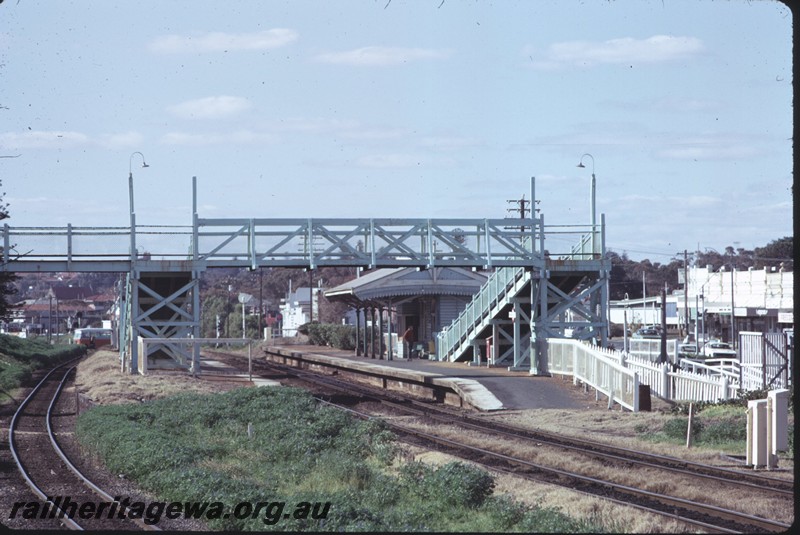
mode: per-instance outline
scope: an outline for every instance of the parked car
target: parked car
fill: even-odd
[[[660,328],[653,326],[648,327],[642,327],[636,331],[633,335],[634,338],[661,338],[661,332]]]
[[[698,348],[697,344],[691,343],[684,343],[679,345],[678,352],[679,356],[683,357],[694,358],[698,356]]]
[[[724,343],[717,340],[713,340],[705,344],[702,351],[703,356],[707,358],[737,358],[737,354],[730,344]]]

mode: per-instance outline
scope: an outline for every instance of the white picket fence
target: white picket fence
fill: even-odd
[[[609,409],[614,401],[634,412],[639,411],[639,384],[649,385],[651,394],[666,400],[677,401],[716,401],[734,398],[739,387],[738,375],[708,365],[703,370],[699,366],[692,369],[675,369],[670,363],[658,364],[649,359],[634,356],[571,339],[549,339],[548,344],[548,369],[552,373],[572,376],[575,383],[582,382],[596,390],[596,399],[602,393],[609,398]]]
[[[596,400],[601,393],[608,397],[610,409],[614,402],[634,412],[639,412],[639,378],[636,372],[622,366],[614,356],[615,351],[572,339],[549,339],[548,344],[548,370],[552,373],[572,376],[574,383],[582,382],[596,390]]]

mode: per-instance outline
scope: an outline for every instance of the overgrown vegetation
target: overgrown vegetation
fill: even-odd
[[[316,323],[309,323],[302,326],[297,330],[302,334],[307,334],[309,338],[309,342],[314,345],[326,346],[339,349],[350,350],[355,349],[356,339],[356,331],[354,326],[350,325]]]
[[[693,445],[721,448],[731,453],[745,452],[747,436],[747,407],[750,400],[766,399],[768,390],[755,390],[753,391],[739,391],[736,398],[714,402],[703,401],[691,403],[693,413],[692,432]],[[669,411],[676,417],[666,421],[659,429],[648,426],[637,426],[636,431],[653,441],[659,442],[663,441],[681,443],[686,441],[688,426],[689,402],[675,404]],[[789,425],[789,455],[793,458],[793,424]],[[789,411],[793,413],[793,388],[790,392]]]
[[[331,503],[326,515],[283,515],[271,524],[263,513],[255,518],[239,519],[222,514],[209,520],[209,527],[216,530],[430,531],[473,532],[477,531],[594,532],[603,527],[570,518],[556,510],[526,506],[493,494],[494,480],[489,473],[465,463],[451,463],[438,467],[418,463],[398,464],[393,435],[375,421],[359,421],[340,410],[319,404],[307,392],[287,387],[271,388],[243,388],[220,394],[186,394],[138,405],[97,406],[79,417],[76,433],[82,445],[102,458],[109,470],[133,480],[165,501],[220,502],[228,514],[236,503],[284,502],[289,509],[300,503]]]
[[[738,390],[735,398],[726,400],[710,401],[700,401],[676,403],[670,410],[672,414],[688,415],[690,403],[695,413],[699,412],[708,407],[718,407],[722,406],[747,408],[749,401],[753,400],[766,399],[769,391],[765,389],[757,390]],[[789,406],[792,407],[793,388],[791,388]]]
[[[84,355],[87,347],[79,345],[70,346],[66,345],[52,345],[43,339],[25,339],[14,336],[0,334],[0,394],[7,398],[17,401],[13,396],[13,390],[28,384],[34,371],[38,369],[51,367],[58,363]]]

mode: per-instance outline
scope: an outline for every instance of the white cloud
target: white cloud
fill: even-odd
[[[410,154],[396,154],[379,154],[363,156],[356,159],[354,162],[355,167],[386,169],[402,169],[420,166],[443,166],[448,167],[453,165],[453,160],[448,158],[433,158]]]
[[[347,121],[335,119],[319,118],[291,117],[272,122],[269,126],[276,131],[287,132],[295,132],[315,134],[344,131],[357,127],[359,125],[354,121]]]
[[[717,100],[709,100],[688,98],[671,98],[667,97],[656,100],[651,106],[662,111],[674,112],[672,111],[683,112],[696,112],[717,110],[722,107],[722,102]]]
[[[105,148],[122,148],[140,145],[144,139],[140,133],[132,131],[126,132],[106,134],[93,138],[83,133],[72,131],[27,131],[22,133],[8,132],[0,135],[0,144],[10,150],[31,149],[54,149],[83,146],[97,146]]]
[[[484,142],[474,138],[455,136],[428,136],[430,137],[425,137],[420,140],[420,145],[424,147],[439,150],[457,150],[474,148],[484,146]]]
[[[664,159],[689,160],[732,160],[755,157],[760,155],[761,151],[753,146],[738,142],[730,142],[722,140],[715,141],[711,140],[698,139],[689,141],[680,145],[668,146],[655,152],[655,156]]]
[[[274,135],[244,130],[226,133],[202,133],[170,132],[161,137],[161,143],[169,145],[196,146],[204,146],[230,144],[248,144],[253,145],[274,143],[275,139]]]
[[[406,168],[415,166],[420,164],[420,159],[416,156],[405,154],[382,154],[378,155],[370,155],[357,158],[354,163],[357,167],[376,168]]]
[[[178,117],[188,119],[217,119],[229,117],[236,115],[251,108],[253,103],[243,97],[223,96],[208,97],[186,101],[166,108],[168,112]]]
[[[425,60],[433,60],[446,59],[452,55],[452,51],[430,49],[370,46],[349,51],[325,53],[316,56],[317,60],[326,63],[359,66],[390,66]]]
[[[656,63],[681,59],[695,55],[703,50],[703,43],[698,38],[662,35],[656,35],[646,39],[622,38],[600,42],[580,41],[571,41],[551,44],[546,50],[540,52],[526,46],[523,53],[529,57],[534,67],[543,69],[575,66],[584,67],[599,64],[629,64]]]
[[[131,131],[122,133],[108,134],[101,137],[97,142],[102,146],[108,148],[120,148],[140,146],[143,142],[144,138],[140,133]]]
[[[409,135],[410,131],[406,128],[379,125],[373,126],[364,124],[354,120],[346,120],[323,118],[312,118],[293,117],[270,122],[268,127],[275,132],[300,133],[305,134],[328,135],[343,139],[365,141],[377,141],[391,139],[398,139]]]
[[[161,53],[214,52],[244,50],[261,50],[277,48],[287,45],[297,40],[298,34],[293,29],[277,28],[259,32],[231,34],[220,32],[211,32],[189,36],[177,35],[170,35],[159,37],[150,43],[149,47],[151,51]]]
[[[0,145],[13,150],[17,149],[34,148],[58,148],[71,147],[88,144],[90,142],[90,138],[84,134],[78,132],[68,131],[28,131],[21,133],[8,132],[0,135]]]

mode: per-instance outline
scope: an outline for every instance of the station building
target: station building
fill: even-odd
[[[457,267],[440,267],[429,269],[405,268],[387,268],[377,269],[341,285],[325,291],[324,295],[328,300],[347,303],[355,312],[351,319],[357,326],[365,328],[377,321],[386,326],[381,331],[395,334],[402,333],[409,327],[413,327],[417,343],[422,345],[425,353],[433,353],[436,334],[451,323],[461,312],[486,281],[487,277],[483,272]]]

